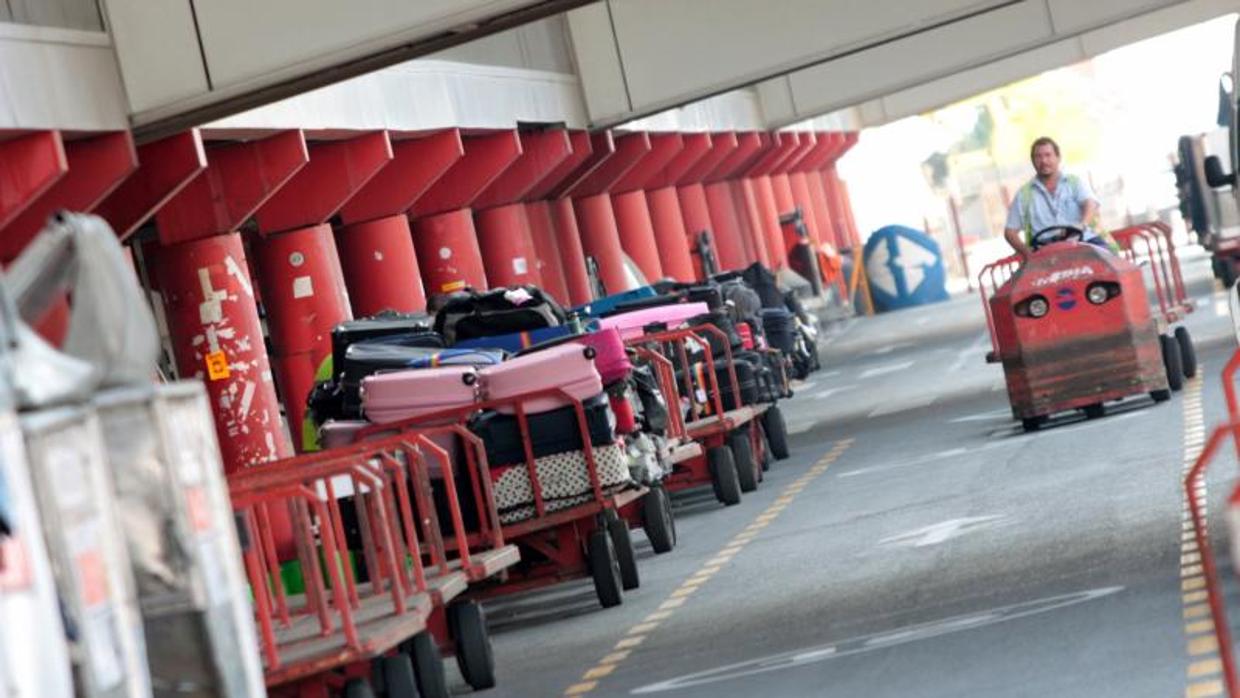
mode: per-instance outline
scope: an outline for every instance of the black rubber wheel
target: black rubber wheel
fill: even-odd
[[[612,538],[607,527],[595,529],[589,536],[587,550],[588,564],[600,604],[606,609],[622,604],[622,581],[620,575],[620,568]]]
[[[369,682],[364,679],[358,678],[354,678],[346,681],[343,691],[344,698],[375,698],[375,694]]]
[[[401,649],[412,659],[419,695],[423,698],[447,698],[451,695],[447,686],[444,663],[434,638],[429,631],[423,631],[406,641]]]
[[[1187,329],[1181,326],[1176,328],[1174,332],[1174,337],[1179,346],[1180,351],[1183,374],[1185,378],[1191,378],[1195,376],[1197,372],[1197,361],[1195,353],[1195,349],[1190,335]]]
[[[622,590],[629,591],[640,587],[640,578],[637,566],[635,551],[627,521],[617,518],[607,522],[608,531],[611,536],[619,566],[622,585]]]
[[[1149,392],[1150,396],[1156,403],[1163,402],[1170,400],[1172,395],[1170,389],[1161,389]]]
[[[1105,416],[1106,412],[1106,406],[1102,403],[1095,403],[1082,408],[1087,419],[1097,419]]]
[[[1179,343],[1173,338],[1166,335],[1160,335],[1159,339],[1161,346],[1165,370],[1168,381],[1168,387],[1173,391],[1178,391],[1183,387],[1184,375]]]
[[[379,668],[383,678],[384,698],[418,698],[418,692],[413,665],[409,656],[403,653],[398,652],[381,658]]]
[[[1217,276],[1225,288],[1230,289],[1235,283],[1237,279],[1237,275],[1234,261],[1230,258],[1223,258],[1218,260],[1218,272]]]
[[[643,527],[653,549],[656,554],[663,554],[669,552],[674,548],[676,543],[674,525],[669,496],[663,487],[657,485],[650,488],[642,500],[642,507]]]
[[[739,504],[741,500],[741,489],[731,449],[725,445],[708,449],[707,456],[712,482],[715,486],[716,495],[720,502],[728,506]]]
[[[492,689],[496,684],[494,657],[485,612],[481,605],[473,601],[465,601],[448,607],[448,619],[455,641],[455,652],[457,664],[466,683],[476,690]]]
[[[759,467],[755,461],[748,427],[729,433],[728,441],[740,486],[741,492],[752,492],[758,489],[758,477],[757,472]]]
[[[778,406],[772,404],[762,416],[762,426],[767,438],[771,453],[777,460],[786,460],[790,455],[787,439],[786,423]]]
[[[1039,417],[1023,418],[1022,421],[1022,426],[1025,432],[1034,432],[1040,430],[1041,427],[1045,420],[1045,417],[1037,416]]]

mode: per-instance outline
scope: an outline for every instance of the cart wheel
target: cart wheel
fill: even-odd
[[[1046,420],[1046,416],[1035,416],[1037,417],[1023,418],[1022,421],[1022,426],[1025,432],[1033,432],[1038,431]]]
[[[1168,389],[1153,390],[1149,394],[1150,396],[1156,403],[1168,401],[1171,397],[1171,391]]]
[[[1105,416],[1106,412],[1105,404],[1101,403],[1095,403],[1085,406],[1083,409],[1086,418],[1091,420],[1100,418]]]
[[[592,532],[588,541],[588,564],[600,604],[605,608],[609,608],[620,605],[623,601],[621,587],[620,569],[612,538],[606,528],[599,528]]]
[[[385,698],[418,698],[418,691],[413,666],[409,656],[400,652],[391,655],[382,657],[380,661],[380,671],[383,678]]]
[[[375,698],[375,694],[369,682],[364,679],[358,678],[354,678],[347,681],[344,687],[343,694],[345,698]]]
[[[1228,258],[1224,258],[1218,260],[1218,273],[1216,274],[1225,288],[1229,289],[1235,284],[1237,277],[1235,265],[1232,259]]]
[[[783,460],[788,458],[790,454],[787,441],[786,423],[778,406],[772,405],[762,416],[762,425],[767,437],[771,453],[777,460]]]
[[[627,521],[621,519],[609,520],[607,526],[611,536],[619,567],[623,590],[627,591],[637,589],[640,585],[640,579],[637,566],[635,551]]]
[[[669,496],[663,487],[657,485],[652,487],[643,498],[642,507],[643,527],[655,553],[660,554],[670,552],[675,546],[675,531]]]
[[[749,437],[748,428],[743,428],[728,435],[729,446],[731,450],[739,484],[742,492],[753,492],[758,488],[757,473],[757,466],[755,462],[751,443]]]
[[[1160,335],[1159,339],[1161,346],[1166,373],[1170,390],[1177,391],[1181,389],[1183,385],[1184,375],[1182,359],[1178,342],[1172,337],[1165,335]]]
[[[726,446],[711,447],[707,453],[708,464],[717,497],[721,503],[729,506],[739,504],[741,500],[741,489],[731,449]]]
[[[1180,351],[1183,374],[1185,378],[1191,378],[1195,376],[1197,371],[1197,361],[1195,353],[1195,349],[1190,335],[1187,329],[1181,326],[1176,328],[1174,332],[1174,337],[1179,346]]]
[[[429,631],[422,631],[402,644],[402,651],[410,657],[413,663],[419,695],[423,698],[448,698],[450,694],[447,685],[443,661],[433,637]]]
[[[465,601],[448,607],[448,618],[455,640],[455,653],[458,666],[465,681],[476,690],[492,689],[496,684],[494,660],[492,646],[484,610],[481,605],[473,601]]]

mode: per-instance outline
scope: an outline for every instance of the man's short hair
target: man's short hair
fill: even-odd
[[[1046,145],[1050,145],[1053,149],[1057,157],[1060,156],[1060,149],[1057,143],[1052,138],[1043,136],[1036,139],[1033,143],[1030,150],[1030,159],[1033,163],[1037,149],[1041,146]]]

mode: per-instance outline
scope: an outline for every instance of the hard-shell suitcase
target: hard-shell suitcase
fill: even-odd
[[[321,448],[326,449],[337,448],[347,446],[353,443],[357,432],[369,426],[372,423],[361,420],[329,420],[322,425],[319,432]]]
[[[702,331],[703,338],[707,340],[716,359],[726,358],[728,348],[735,350],[741,349],[742,339],[731,318],[725,310],[717,309],[706,314],[689,319],[686,324],[691,326],[704,325],[711,325],[723,333],[726,339],[713,332],[707,331]]]
[[[773,403],[783,395],[783,390],[767,355],[760,352],[742,350],[734,354],[734,359],[747,362],[754,367],[757,379],[758,388],[756,402]]]
[[[595,351],[574,343],[570,343],[517,357],[499,365],[487,367],[478,371],[486,400],[507,400],[523,394],[550,388],[558,388],[573,398],[584,400],[603,392],[602,380],[594,364]],[[528,413],[541,412],[565,406],[568,402],[558,394],[523,400],[523,409]],[[510,414],[516,410],[514,405],[506,404],[496,407],[498,411]]]
[[[595,365],[605,386],[627,378],[633,367],[626,346],[618,330],[613,327],[579,336],[575,341],[580,344],[595,349]]]
[[[712,282],[688,287],[686,290],[688,302],[701,302],[706,303],[711,310],[722,309],[724,306],[724,301],[720,287]]]
[[[796,325],[795,316],[785,308],[767,308],[762,311],[763,328],[768,344],[772,347],[780,350],[787,354],[791,354],[796,351]]]
[[[527,419],[533,455],[538,458],[564,452],[581,450],[584,446],[575,408],[570,406],[529,415]],[[518,420],[515,416],[500,413],[493,410],[485,410],[469,421],[469,429],[481,438],[485,444],[488,464],[493,467],[526,462],[526,456]],[[604,394],[582,401],[592,445],[599,447],[615,442],[614,417],[610,411],[608,399]]]
[[[559,511],[590,501],[594,496],[585,451],[570,451],[536,459],[535,470],[542,492],[545,508],[548,513]],[[537,513],[527,465],[518,464],[510,466],[490,469],[492,488],[501,523],[510,524],[531,518]],[[615,444],[593,449],[601,489],[608,495],[635,484],[632,479],[628,459],[622,445]]]
[[[759,388],[757,371],[752,363],[742,360],[737,360],[732,363],[740,392],[739,401],[731,381],[727,363],[716,363],[715,372],[722,396],[723,408],[728,411],[736,409],[741,406],[755,404],[759,401]],[[708,368],[706,362],[700,362],[691,366],[691,375],[694,384],[708,398],[707,405],[713,405],[713,393],[708,373]]]
[[[338,374],[342,369],[346,349],[353,343],[380,338],[400,336],[404,338],[402,343],[408,346],[440,347],[444,345],[441,337],[432,330],[432,319],[426,315],[400,315],[391,314],[370,318],[359,319],[342,322],[333,328],[331,338],[334,371]]]
[[[597,299],[587,304],[576,307],[571,311],[584,315],[595,317],[601,316],[612,311],[619,305],[654,298],[660,294],[653,286],[643,286],[638,288]]]
[[[471,348],[500,349],[514,354],[541,344],[566,337],[574,333],[573,327],[566,325],[559,326],[459,340],[454,344],[454,348]]]
[[[505,357],[502,351],[463,350],[405,346],[380,340],[376,341],[369,340],[355,343],[346,349],[344,361],[337,371],[340,378],[341,402],[341,417],[355,418],[361,415],[360,385],[363,379],[380,372],[434,367],[440,365],[484,366],[499,363]]]
[[[599,314],[602,318],[647,309],[685,303],[688,296],[686,291],[677,290],[650,297],[617,303],[609,310]]]
[[[610,316],[600,320],[600,328],[615,327],[625,340],[642,336],[645,332],[645,327],[652,324],[663,324],[670,328],[675,328],[690,318],[706,313],[710,310],[705,303],[683,303],[674,305],[657,307]]]
[[[479,370],[472,366],[451,366],[438,368],[401,370],[367,377],[362,380],[361,389],[362,412],[369,421],[381,424],[404,420],[444,410],[466,406],[476,401],[479,395]]]

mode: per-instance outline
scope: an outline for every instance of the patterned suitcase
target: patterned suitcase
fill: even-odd
[[[453,366],[436,368],[403,370],[371,376],[362,380],[361,389],[362,412],[369,421],[380,424],[389,423],[467,405],[476,401],[479,396],[479,372],[474,366]]]
[[[590,501],[593,496],[587,461],[583,451],[572,451],[535,459],[535,469],[542,491],[545,508],[548,513],[562,510]],[[531,518],[535,515],[534,497],[527,466],[522,464],[507,467],[491,468],[492,487],[501,523],[512,524]],[[627,458],[622,445],[615,444],[594,449],[600,484],[606,494],[614,493],[634,484],[631,476]]]
[[[706,303],[683,303],[679,304],[663,306],[614,315],[600,320],[601,329],[616,328],[625,340],[642,336],[647,325],[661,323],[673,328],[683,323],[690,318],[710,312]]]
[[[594,351],[574,343],[569,343],[518,357],[498,365],[480,369],[479,375],[486,400],[507,400],[519,395],[549,388],[560,388],[573,398],[584,400],[604,392],[602,380],[594,364]],[[537,413],[566,406],[570,403],[556,394],[523,401],[526,413]],[[496,410],[507,414],[515,413],[515,406],[501,405]]]

